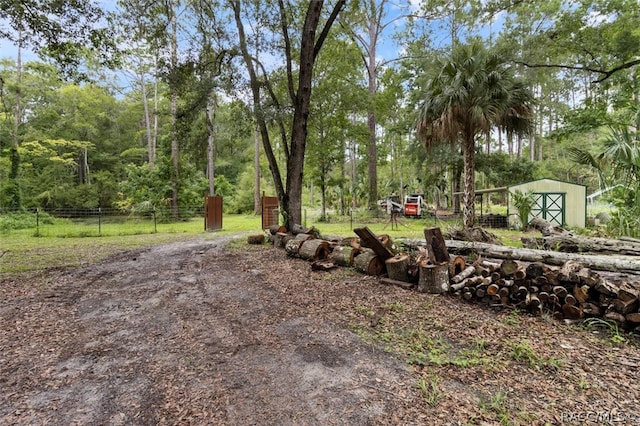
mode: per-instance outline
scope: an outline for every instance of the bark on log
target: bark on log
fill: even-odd
[[[444,263],[448,264],[450,260],[450,256],[440,229],[436,227],[434,228],[425,228],[424,232],[429,259],[433,265],[438,265]]]
[[[376,237],[371,230],[367,227],[353,229],[355,230],[353,231],[360,237],[362,246],[367,247],[374,251],[379,257],[382,262],[391,257],[393,257],[393,253],[384,246]]]
[[[409,282],[408,268],[410,259],[408,255],[398,255],[388,259],[385,261],[387,272],[389,278],[394,280]]]
[[[279,225],[272,225],[269,227],[269,231],[271,235],[274,235],[278,233],[287,233],[286,227]]]
[[[465,279],[475,274],[476,270],[476,268],[472,265],[466,267],[463,271],[451,278],[452,283],[459,283]]]
[[[621,240],[579,236],[567,231],[540,218],[535,218],[530,222],[530,226],[538,230],[543,234],[542,243],[542,248],[561,252],[580,253],[593,253],[627,255],[640,256],[640,243],[627,239]],[[541,244],[537,241],[533,241],[523,238],[523,245],[528,248],[539,248]]]
[[[449,290],[449,274],[448,263],[444,265],[433,265],[422,262],[419,266],[419,279],[417,289],[417,291],[434,294],[439,294]]]
[[[342,266],[352,266],[353,264],[354,258],[359,251],[360,250],[355,249],[349,245],[350,246],[336,246],[333,250],[329,255],[329,259],[335,263]]]
[[[298,255],[302,258],[308,260],[322,260],[327,258],[329,254],[329,242],[319,239],[311,239],[303,241],[299,249]]]
[[[530,249],[509,247],[483,243],[458,241],[456,240],[446,240],[447,246],[451,252],[458,254],[463,254],[473,252],[487,257],[503,259],[516,259],[524,261],[537,262],[541,262],[552,265],[562,265],[569,260],[573,260],[581,263],[585,266],[595,270],[600,270],[636,274],[640,274],[640,259],[625,258],[567,253]]]
[[[302,241],[292,238],[287,241],[285,245],[285,250],[287,254],[288,255],[292,257],[299,257],[299,252]]]
[[[294,237],[289,234],[279,232],[274,235],[273,244],[274,242],[274,247],[279,248],[285,248],[286,243],[288,239],[287,237],[289,237],[293,238]]]
[[[354,265],[358,270],[367,274],[375,276],[380,275],[384,272],[385,267],[383,262],[377,254],[373,250],[369,249],[365,249],[363,252],[356,256],[354,260]]]

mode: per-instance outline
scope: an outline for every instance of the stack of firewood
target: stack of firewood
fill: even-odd
[[[578,262],[568,261],[561,267],[555,267],[540,262],[526,263],[509,259],[500,261],[479,260],[472,265],[467,266],[451,278],[450,292],[468,301],[478,301],[493,307],[508,307],[526,310],[536,314],[547,312],[557,319],[577,320],[589,317],[601,317],[634,327],[640,325],[639,301],[640,287],[623,281],[616,282],[606,279]],[[460,264],[460,256],[454,259]]]
[[[606,278],[577,260],[567,260],[561,267],[539,261],[493,260],[482,256],[469,266],[463,256],[450,256],[439,228],[425,228],[426,244],[416,245],[418,256],[398,251],[389,237],[385,235],[376,236],[366,227],[353,230],[359,238],[320,237],[311,230],[300,229],[295,232],[285,232],[284,228],[272,229],[270,239],[275,247],[283,248],[289,256],[302,258],[311,261],[311,268],[317,270],[326,270],[341,266],[353,267],[364,273],[381,277],[382,282],[429,293],[448,292],[464,300],[498,308],[522,309],[535,314],[547,313],[560,320],[578,320],[595,317],[613,321],[626,328],[640,328],[640,284],[634,281]],[[410,242],[404,241],[405,247],[411,247]]]

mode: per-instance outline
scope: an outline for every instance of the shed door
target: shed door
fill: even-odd
[[[539,217],[546,220],[552,224],[560,226],[563,226],[565,222],[565,193],[534,193],[535,200],[535,204],[532,210],[531,215],[534,217]]]

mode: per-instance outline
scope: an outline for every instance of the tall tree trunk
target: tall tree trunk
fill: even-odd
[[[11,134],[11,165],[8,178],[9,180],[8,206],[13,209],[20,209],[22,205],[20,184],[18,178],[19,174],[20,160],[19,148],[20,142],[20,129],[22,122],[21,89],[22,85],[22,31],[19,31],[17,46],[16,73],[16,89],[13,116],[13,126]]]
[[[367,119],[369,134],[368,159],[368,168],[369,190],[368,204],[370,209],[377,209],[378,190],[377,189],[377,137],[376,132],[377,124],[375,112],[375,100],[377,85],[376,53],[377,47],[378,23],[375,16],[371,16],[369,24],[369,46],[367,46],[367,53],[368,89],[369,97]]]
[[[208,132],[207,143],[207,176],[209,183],[209,196],[215,196],[215,185],[214,181],[215,175],[214,165],[215,141],[215,123],[214,125],[216,102],[215,95],[212,91],[208,98],[206,109],[207,127]]]
[[[317,29],[323,6],[323,1],[314,1],[309,4],[303,28],[300,50],[300,63],[298,79],[298,87],[294,111],[291,140],[290,158],[287,164],[286,190],[288,197],[288,202],[285,207],[287,215],[285,222],[288,226],[302,224],[302,191],[304,158],[306,146],[307,128],[307,121],[309,114],[313,72],[313,64],[315,60],[314,47]]]
[[[259,133],[257,127],[254,130],[254,215],[260,215],[262,211],[261,200],[261,189],[260,185],[261,181],[260,162],[260,142]]]
[[[143,70],[141,68],[139,78],[139,82],[141,90],[141,94],[143,106],[144,119],[145,125],[145,133],[147,145],[148,164],[150,170],[154,170],[155,161],[154,148],[154,142],[152,138],[152,127],[151,114],[149,106],[147,90],[145,78]]]
[[[466,134],[464,138],[464,201],[463,220],[465,228],[470,228],[474,226],[475,216],[474,212],[475,194],[475,162],[474,158],[475,154],[475,142],[472,134]]]
[[[172,196],[171,203],[172,216],[175,220],[179,217],[178,204],[179,161],[179,150],[177,132],[177,109],[178,97],[176,79],[175,73],[177,73],[177,21],[175,5],[172,0],[169,13],[170,13],[171,38],[170,42],[171,56],[171,73],[174,74],[171,78],[172,79],[170,93],[170,113],[171,135],[171,160],[172,164],[171,177]]]

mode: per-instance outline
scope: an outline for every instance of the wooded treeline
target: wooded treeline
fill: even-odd
[[[149,4],[124,0],[108,10],[73,2],[65,9],[34,0],[2,9],[1,43],[16,46],[17,54],[0,62],[0,207],[128,207],[152,204],[172,207],[177,215],[180,206],[201,205],[203,193],[223,194],[228,211],[247,212],[256,209],[261,191],[278,195],[286,211],[286,222],[299,223],[301,204],[319,206],[323,217],[331,207],[343,215],[350,207],[371,206],[390,193],[424,192],[430,204],[455,208],[461,201],[449,195],[469,188],[499,187],[544,176],[585,184],[590,192],[620,183],[615,195],[621,232],[637,228],[638,152],[640,15],[634,0],[512,2],[468,0],[406,2],[405,7],[383,0],[293,2],[283,1],[160,1]],[[466,115],[436,109],[432,101],[440,93],[491,90],[498,86],[451,87],[464,52],[477,63],[484,54],[483,74],[491,67],[510,82],[501,88],[522,87],[533,99],[472,98],[491,112],[499,99],[502,114]],[[447,118],[458,121],[443,132],[422,122],[426,135],[415,131],[420,121]],[[49,25],[76,19],[78,32]],[[452,80],[443,79],[442,64],[451,64]],[[22,56],[33,50],[43,55],[37,60]],[[43,9],[44,15],[31,16],[34,7]]]

